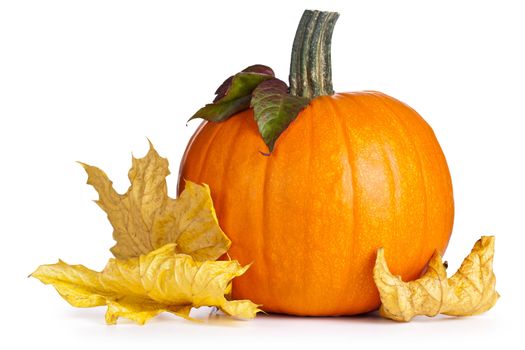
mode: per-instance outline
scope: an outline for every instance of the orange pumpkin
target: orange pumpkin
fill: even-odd
[[[280,136],[272,153],[267,157],[259,152],[267,148],[260,134],[251,109],[245,110],[222,122],[204,122],[198,129],[188,145],[180,170],[179,193],[184,187],[184,179],[209,184],[220,224],[232,241],[229,256],[243,264],[254,263],[245,275],[234,280],[232,296],[238,300],[246,298],[263,305],[264,311],[300,315],[347,315],[363,313],[376,309],[381,303],[371,275],[377,248],[384,247],[389,268],[405,280],[415,279],[420,275],[435,250],[443,253],[449,240],[453,223],[453,200],[451,180],[445,157],[431,128],[418,113],[400,101],[381,93],[372,91],[330,94],[331,85],[324,75],[324,88],[318,84],[312,90],[320,90]],[[311,12],[309,21],[318,21],[313,27],[323,27],[323,13]],[[330,29],[321,39],[329,50]],[[299,80],[299,90],[310,83]],[[321,64],[326,72],[329,60]]]

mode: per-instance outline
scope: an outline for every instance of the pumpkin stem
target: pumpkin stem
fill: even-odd
[[[290,94],[303,97],[310,98],[326,95],[333,95],[331,60],[331,40],[334,27],[339,15],[337,12],[330,12],[305,10],[300,21],[295,37],[292,50],[290,73]]]

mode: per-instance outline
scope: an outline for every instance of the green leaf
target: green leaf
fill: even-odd
[[[208,104],[196,112],[190,119],[201,118],[210,121],[219,122],[225,120],[237,113],[250,107],[250,101],[252,92],[263,81],[274,78],[274,73],[272,69],[266,66],[260,65],[254,65],[245,69],[239,73],[226,79],[216,91],[216,96],[212,104]]]
[[[297,116],[301,110],[305,108],[309,103],[310,99],[298,96],[293,96],[288,93],[288,86],[281,80],[275,78],[261,82],[253,92],[251,102],[251,106],[254,110],[254,116],[258,126],[259,131],[270,152],[272,152],[276,141],[281,134]]]
[[[246,74],[242,73],[254,73],[274,77],[274,72],[270,67],[262,65],[252,65],[243,70],[238,74],[234,76],[231,76],[222,83],[219,87],[215,93],[217,95],[212,103],[223,102],[228,100],[235,96],[236,87],[230,90],[234,77],[237,80],[246,81]],[[238,81],[234,82],[237,86],[240,85]],[[229,97],[223,99],[228,92]]]
[[[208,104],[195,113],[189,120],[200,118],[207,120],[207,121],[220,122],[225,120],[239,112],[244,110],[250,107],[251,94],[234,100],[230,101]]]

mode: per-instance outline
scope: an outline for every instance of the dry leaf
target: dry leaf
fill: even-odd
[[[121,195],[116,192],[106,174],[98,168],[81,163],[88,174],[88,183],[96,189],[100,197],[97,203],[106,213],[114,229],[113,236],[117,243],[111,250],[115,257],[124,259],[146,254],[169,243],[177,243],[177,253],[188,254],[200,261],[215,260],[227,251],[231,243],[218,224],[208,185],[198,185],[188,181],[185,189],[177,200],[168,197],[166,179],[169,172],[167,159],[160,157],[150,142],[150,150],[144,158],[132,158],[132,167],[129,172],[131,186],[125,194]]]
[[[378,249],[374,272],[374,280],[379,290],[382,304],[379,312],[383,317],[399,321],[408,321],[418,315],[434,316],[440,314],[459,316],[468,316],[482,313],[494,306],[499,296],[495,289],[495,276],[492,268],[495,238],[491,236],[484,236],[477,241],[470,254],[466,257],[458,271],[451,278],[447,279],[446,269],[442,262],[440,255],[436,252],[429,263],[427,271],[420,279],[409,282],[403,282],[399,276],[395,276],[389,271],[382,248]]]
[[[244,319],[252,319],[259,310],[257,305],[247,300],[228,301],[224,296],[230,290],[232,279],[243,274],[249,266],[241,267],[237,261],[195,261],[191,256],[175,253],[175,244],[169,244],[148,254],[126,260],[111,259],[101,273],[88,269],[81,265],[69,265],[61,261],[56,264],[40,266],[31,276],[46,284],[52,284],[61,296],[72,305],[78,307],[90,307],[107,305],[106,320],[107,324],[115,324],[119,317],[124,317],[141,324],[162,312],[170,312],[188,319],[191,307],[215,306],[232,316]]]

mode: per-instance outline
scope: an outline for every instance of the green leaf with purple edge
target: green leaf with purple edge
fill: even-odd
[[[250,101],[252,92],[263,81],[274,78],[274,73],[272,69],[263,65],[254,65],[245,69],[241,72],[225,80],[219,87],[215,93],[217,95],[212,103],[205,106],[195,113],[189,120],[200,118],[210,121],[219,122],[225,120],[235,114],[250,107]]]
[[[310,99],[302,97],[290,95],[286,83],[278,79],[274,78],[260,83],[253,92],[251,102],[251,106],[254,110],[254,116],[258,126],[259,131],[270,152],[272,152],[276,141],[281,134],[297,116],[309,103]]]
[[[230,101],[208,104],[195,113],[195,115],[190,118],[190,120],[198,118],[204,119],[208,121],[217,122],[223,121],[237,113],[246,109],[250,107],[251,94],[234,100]]]
[[[213,102],[215,103],[224,98],[229,91],[233,80],[237,76],[231,76],[223,82],[215,92],[216,96]],[[266,75],[273,77],[275,76],[273,71],[270,67],[258,64],[259,65],[254,65],[250,66],[243,70],[238,75],[242,73],[256,73]],[[230,96],[232,93],[230,91]]]

